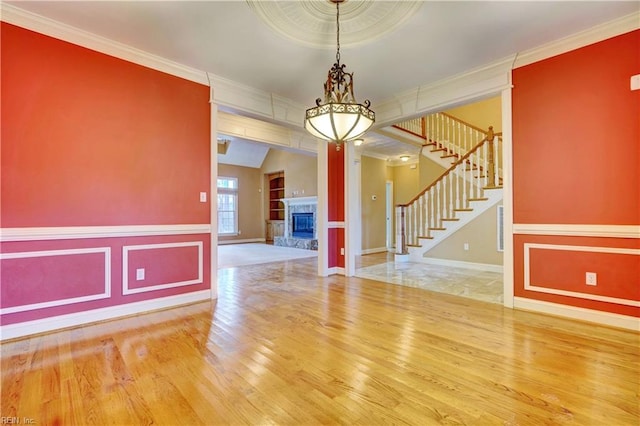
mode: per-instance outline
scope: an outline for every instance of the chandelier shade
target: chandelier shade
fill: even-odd
[[[330,103],[307,109],[306,114],[305,127],[312,135],[325,140],[340,142],[345,142],[357,138],[367,131],[375,121],[375,113],[363,105],[346,103]]]
[[[339,5],[343,0],[329,0],[336,4],[337,45],[336,61],[328,73],[327,79],[324,85],[324,104],[321,98],[316,99],[316,106],[306,110],[305,119],[305,129],[315,137],[326,140],[336,142],[336,147],[339,151],[341,143],[355,139],[363,135],[375,122],[375,113],[369,109],[370,104],[368,100],[361,104],[357,103],[353,91],[353,74],[345,71],[346,65],[340,63],[340,48]]]

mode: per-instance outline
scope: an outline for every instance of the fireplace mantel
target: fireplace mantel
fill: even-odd
[[[309,196],[307,197],[303,197],[283,198],[279,200],[283,202],[284,203],[290,205],[308,205],[317,204],[317,196]]]

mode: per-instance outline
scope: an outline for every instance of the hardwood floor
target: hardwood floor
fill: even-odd
[[[39,425],[106,424],[228,425],[399,424],[424,425],[639,425],[640,353],[638,333],[503,308],[499,305],[357,278],[317,277],[315,258],[220,270],[218,300],[10,342],[2,344],[2,377],[1,416],[29,418]]]

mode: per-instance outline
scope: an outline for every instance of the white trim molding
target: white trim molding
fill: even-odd
[[[607,247],[595,247],[530,243],[524,243],[524,289],[528,291],[550,294],[566,296],[583,299],[624,305],[629,306],[640,307],[640,301],[599,295],[597,294],[577,292],[538,286],[532,284],[530,274],[531,270],[530,259],[530,249],[565,251],[604,253],[621,254],[640,255],[640,249],[634,249]]]
[[[203,283],[203,244],[200,240],[195,242],[184,242],[174,243],[152,244],[127,246],[123,246],[122,271],[122,290],[124,295],[134,294],[184,286]],[[134,251],[173,248],[179,248],[181,247],[197,247],[198,251],[198,261],[197,278],[183,281],[133,288],[129,287],[128,271],[129,256],[129,252]]]
[[[608,326],[626,329],[638,332],[640,331],[640,318],[577,307],[530,299],[519,297],[514,297],[514,308],[539,313],[557,316],[595,323]]]
[[[242,239],[218,240],[218,245],[240,244],[251,243],[265,243],[267,239],[263,238],[254,238],[252,239]]]
[[[514,63],[514,68],[520,67],[561,54],[604,40],[633,31],[640,28],[640,12],[635,12],[617,19],[604,23],[588,29],[524,52],[520,53]]]
[[[559,236],[592,237],[625,238],[640,238],[640,225],[591,225],[555,224],[513,224],[513,234]]]
[[[34,334],[75,327],[126,316],[150,312],[203,301],[211,300],[211,290],[203,290],[194,292],[120,305],[105,307],[92,310],[29,321],[0,326],[0,341],[22,337]]]
[[[385,247],[377,247],[379,248],[362,249],[360,254],[365,255],[379,253],[393,252],[395,250]]]
[[[208,234],[211,232],[211,224],[176,224],[174,225],[136,225],[114,226],[87,226],[65,227],[35,227],[13,228],[0,228],[0,242],[55,240],[130,237],[160,236],[175,235]]]
[[[132,47],[51,19],[22,9],[13,5],[0,1],[0,15],[2,21],[18,26],[83,47],[159,71],[191,81],[204,85],[209,86],[206,72],[166,59]]]
[[[435,258],[423,257],[419,261],[426,264],[445,266],[451,267],[462,268],[485,271],[490,272],[503,273],[504,269],[502,265],[477,263],[455,260]]]
[[[15,306],[4,308],[0,308],[0,315],[15,313],[60,306],[90,301],[110,298],[111,294],[111,249],[107,247],[92,248],[40,251],[5,253],[0,253],[0,260],[19,259],[42,257],[65,256],[92,254],[104,254],[104,279],[103,290],[101,293],[75,297],[64,299],[48,300],[50,301]]]

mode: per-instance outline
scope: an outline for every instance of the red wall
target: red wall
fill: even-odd
[[[345,202],[344,155],[344,146],[338,151],[334,142],[327,145],[328,153],[328,222],[338,222],[344,224],[345,216]],[[341,249],[345,248],[345,241],[344,226],[340,227],[332,227],[330,226],[328,230],[328,267],[345,267],[345,256],[341,253]]]
[[[0,217],[2,228],[114,226],[131,225],[209,225],[210,203],[199,203],[199,192],[208,192],[210,185],[210,112],[208,87],[153,70],[2,22],[1,27],[1,195]],[[9,324],[209,289],[211,280],[208,262],[210,255],[209,234],[144,237],[56,239],[44,241],[4,241],[2,246],[1,323]],[[145,268],[146,280],[135,280],[135,270]],[[97,296],[94,300],[68,303],[62,301]],[[135,294],[127,294],[123,287],[127,282]],[[32,306],[43,303],[50,305],[42,308]]]
[[[557,225],[640,225],[640,91],[630,91],[630,76],[640,73],[640,30],[632,32],[516,69],[513,73],[513,131],[514,219],[516,233],[518,224]],[[638,239],[614,238],[590,238],[586,236],[514,235],[515,295],[528,298],[640,317],[640,309],[624,304],[640,300],[640,260]],[[525,277],[535,286],[573,293],[569,296],[525,290]],[[598,282],[597,287],[585,286],[585,272],[597,272]],[[612,302],[592,301],[593,294],[618,299]],[[542,244],[545,248],[532,248],[525,259],[526,243]],[[608,253],[609,248],[622,249],[622,252]],[[567,250],[565,246],[576,247],[575,251]]]
[[[1,198],[2,227],[209,223],[209,204],[199,203],[199,192],[209,189],[209,112],[207,87],[7,24],[2,22],[2,111],[2,173]]]
[[[514,223],[624,224],[640,224],[640,193],[639,189],[640,151],[640,91],[630,91],[630,76],[640,73],[640,30],[513,70],[513,146],[514,168]]]

